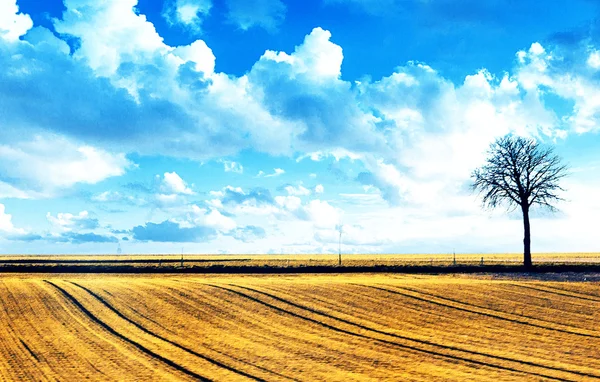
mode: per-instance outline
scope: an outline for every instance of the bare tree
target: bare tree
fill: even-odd
[[[562,165],[560,157],[556,155],[551,147],[543,147],[534,140],[509,135],[496,140],[490,147],[486,164],[472,172],[473,183],[471,188],[482,195],[484,206],[494,208],[503,205],[513,209],[520,208],[523,214],[524,232],[524,267],[532,267],[531,251],[530,207],[536,205],[548,208],[552,211],[556,210],[554,204],[562,199],[558,193],[565,190],[559,186],[559,181],[568,174],[566,165]]]

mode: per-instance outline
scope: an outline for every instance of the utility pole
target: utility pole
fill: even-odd
[[[183,268],[183,248],[182,246],[181,255],[181,268]]]
[[[341,245],[342,229],[342,225],[340,225],[339,230],[339,249],[338,266],[340,266],[340,268],[342,264],[341,257]]]
[[[118,255],[122,254],[122,249],[120,243],[118,244],[117,253]]]

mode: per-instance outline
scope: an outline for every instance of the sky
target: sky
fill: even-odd
[[[484,163],[490,143],[507,134],[529,137],[554,148],[571,170],[557,212],[532,211],[532,252],[600,252],[597,220],[600,213],[600,2],[589,0],[376,0],[45,0],[0,0],[0,254],[83,253],[174,253],[337,253],[341,231],[341,251],[348,253],[481,253],[522,251],[522,221],[518,211],[481,209],[481,199],[470,190],[471,172]]]

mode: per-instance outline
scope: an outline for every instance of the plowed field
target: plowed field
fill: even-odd
[[[182,276],[32,275],[0,274],[0,380],[71,380],[135,380],[140,381],[163,380],[337,380],[341,381],[528,380],[600,380],[600,283],[569,282],[448,276],[344,275],[253,276],[199,275]]]

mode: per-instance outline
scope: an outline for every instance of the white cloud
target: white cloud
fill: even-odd
[[[315,186],[314,191],[315,193],[320,194],[324,193],[324,186],[321,184],[319,184]]]
[[[201,26],[204,18],[208,16],[212,6],[212,0],[166,0],[163,12],[163,16],[171,25],[176,24],[182,25],[196,32],[201,32]]]
[[[302,202],[300,198],[296,196],[276,196],[275,199],[276,204],[281,207],[285,209],[290,211],[294,211],[298,210],[301,206]]]
[[[189,195],[193,195],[194,193],[187,185],[187,183],[175,172],[166,172],[163,176],[161,187],[161,189],[164,193],[176,195],[179,194]]]
[[[593,49],[591,53],[580,49],[573,52],[569,51],[564,54],[571,54],[575,53],[574,57],[564,58],[561,51],[553,52],[548,52],[537,43],[533,43],[528,52],[520,51],[521,65],[515,69],[515,77],[519,83],[523,87],[534,97],[538,100],[550,94],[564,101],[573,103],[572,111],[568,111],[562,118],[562,122],[572,131],[579,134],[589,132],[599,131],[600,123],[600,98],[599,94],[600,82],[593,69],[597,69],[598,61],[597,51]],[[567,131],[562,131],[561,136],[565,136]]]
[[[340,223],[341,215],[341,210],[332,206],[327,201],[317,200],[312,200],[300,210],[297,211],[297,216],[305,220],[312,222],[315,227],[324,228],[334,227]]]
[[[0,38],[1,38],[7,41],[11,41],[18,40],[20,36],[24,35],[28,30],[32,28],[33,23],[29,15],[21,13],[19,13],[19,8],[16,0],[2,0],[0,3]]]
[[[589,66],[594,69],[600,69],[600,52],[596,50],[593,50],[589,55],[587,61],[588,66]]]
[[[237,226],[236,222],[232,218],[222,215],[218,210],[214,209],[207,210],[199,207],[196,205],[192,205],[192,220],[196,226],[205,226],[210,227],[216,229],[220,231],[230,231],[236,228]]]
[[[12,191],[13,197],[22,197],[27,198],[53,195],[62,189],[68,188],[78,183],[95,184],[107,178],[122,175],[133,165],[123,154],[113,154],[91,146],[78,144],[64,138],[55,136],[37,136],[29,141],[18,141],[8,145],[0,145],[0,172],[12,179],[13,186]]]
[[[196,159],[204,159],[234,154],[245,148],[251,148],[271,154],[283,154],[291,151],[292,137],[301,127],[270,114],[256,95],[257,84],[251,84],[247,76],[237,77],[222,73],[214,73],[215,57],[210,48],[200,39],[186,46],[174,47],[167,45],[144,15],[133,10],[138,0],[112,0],[100,3],[90,0],[68,0],[62,20],[54,21],[57,32],[73,35],[82,42],[74,54],[78,64],[87,64],[99,75],[108,77],[112,86],[126,90],[132,98],[123,100],[117,104],[106,104],[105,98],[95,103],[102,107],[115,110],[97,111],[102,115],[126,115],[131,121],[118,121],[124,128],[117,129],[103,119],[100,123],[109,125],[103,130],[97,127],[77,129],[72,133],[90,135],[100,130],[102,139],[116,141],[138,152],[156,153]],[[57,130],[68,129],[58,124],[52,127]],[[88,115],[79,113],[78,120]],[[58,68],[59,73],[64,73],[64,69]],[[40,86],[35,82],[30,86]],[[126,96],[118,91],[120,97]]]
[[[224,171],[226,172],[230,172],[239,173],[239,174],[243,173],[243,167],[241,164],[234,161],[229,161],[223,160],[222,162],[224,165]]]
[[[165,194],[159,193],[154,196],[155,200],[155,202],[160,208],[164,208],[172,206],[178,206],[182,204],[183,202],[182,198],[177,194]]]
[[[385,163],[382,159],[376,160],[371,159],[367,164],[367,168],[371,171],[358,174],[357,180],[363,184],[373,186],[379,189],[384,199],[394,205],[398,205],[405,198],[405,194],[408,192],[410,181],[405,174],[402,174],[393,164]]]
[[[300,153],[325,152],[342,148],[347,152],[357,153],[385,148],[385,139],[375,126],[376,118],[357,103],[356,94],[351,83],[341,80],[342,48],[331,41],[331,32],[316,27],[291,54],[267,50],[248,74],[249,81],[259,90],[256,94],[271,114],[286,121],[293,129],[296,138],[292,141],[295,151]]]
[[[5,205],[0,203],[0,232],[7,234],[25,234],[26,232],[25,230],[14,227],[12,220],[12,215],[6,213]]]
[[[193,62],[195,65],[195,70],[202,72],[206,75],[210,75],[214,72],[215,62],[215,58],[214,54],[204,41],[200,40],[196,40],[189,45],[176,47],[173,51],[173,54],[186,62]]]
[[[310,34],[306,36],[303,44],[296,47],[295,52],[290,55],[284,52],[278,52],[267,50],[260,60],[269,60],[278,63],[286,63],[294,73],[299,74],[309,73],[314,81],[320,81],[333,78],[335,79],[341,76],[341,66],[343,58],[342,48],[330,41],[331,36],[330,32],[317,26]]]
[[[73,0],[64,0],[65,9],[62,20],[54,19],[54,27],[58,33],[72,35],[78,37],[81,43],[79,49],[75,52],[75,56],[86,60],[90,67],[103,75],[111,75],[115,73],[120,65],[125,62],[149,62],[157,52],[164,52],[168,50],[163,41],[156,31],[153,24],[147,21],[145,15],[137,14],[132,10],[137,4],[137,0],[111,0],[103,1]]]
[[[74,215],[70,213],[59,213],[55,216],[48,212],[46,216],[47,220],[52,224],[52,226],[63,232],[68,231],[89,230],[97,228],[99,227],[98,219],[91,217],[88,211],[82,211],[78,214]]]
[[[529,53],[533,55],[541,55],[545,53],[545,50],[541,44],[537,42],[533,42],[535,43],[532,43],[529,49]]]

